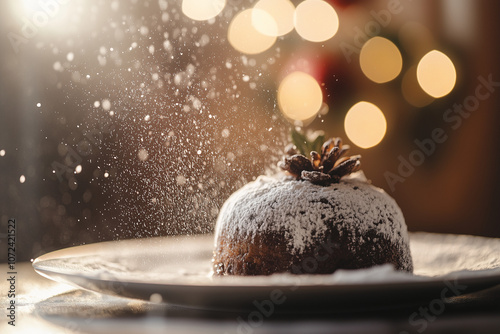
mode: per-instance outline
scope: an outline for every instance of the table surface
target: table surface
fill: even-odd
[[[243,314],[195,310],[131,299],[109,296],[78,289],[68,285],[55,282],[40,276],[33,270],[30,263],[21,263],[16,265],[16,314],[15,327],[8,325],[9,318],[5,316],[9,301],[7,294],[9,288],[7,265],[2,265],[6,278],[1,280],[0,307],[4,310],[0,325],[0,333],[49,333],[53,334],[70,333],[200,333],[329,333],[333,332],[352,333],[437,333],[500,333],[500,285],[477,293],[456,297],[443,304],[429,302],[419,305],[408,305],[382,310],[299,315],[276,314],[269,317],[257,316],[250,313]]]

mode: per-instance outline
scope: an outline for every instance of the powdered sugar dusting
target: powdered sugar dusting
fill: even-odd
[[[411,233],[411,250],[415,266],[414,273],[418,275],[430,276],[445,275],[451,272],[470,271],[481,271],[496,268],[497,272],[500,272],[500,239],[496,238],[489,238],[465,235],[437,234],[425,233]]]
[[[219,216],[216,227],[216,236],[220,235],[223,222],[232,222],[223,227],[228,236],[236,238],[243,234],[254,235],[260,230],[275,231],[285,234],[286,240],[291,240],[287,250],[298,255],[314,243],[315,237],[325,234],[327,229],[326,221],[335,221],[340,234],[347,227],[358,230],[362,235],[369,230],[375,230],[395,244],[408,244],[407,230],[402,213],[395,201],[382,190],[364,182],[362,174],[357,174],[350,178],[344,178],[340,183],[331,185],[327,187],[318,186],[306,181],[295,181],[280,174],[274,177],[260,176],[257,180],[246,185],[231,196],[224,205]],[[359,236],[360,240],[352,240],[353,244],[364,243],[363,237]]]

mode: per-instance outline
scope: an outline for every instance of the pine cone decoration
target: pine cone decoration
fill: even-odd
[[[279,167],[292,175],[298,180],[306,180],[312,183],[325,186],[334,183],[338,183],[342,177],[359,170],[361,165],[360,158],[362,156],[358,155],[347,157],[343,157],[349,149],[349,145],[343,145],[340,137],[328,139],[321,147],[321,154],[314,150],[310,151],[310,159],[305,156],[306,152],[298,152],[297,146],[290,144],[285,150],[287,155],[282,162],[279,163]],[[306,137],[296,132],[291,134],[294,141],[298,140],[302,144],[302,148],[312,146],[307,144]],[[320,137],[319,137],[313,142],[317,142]]]

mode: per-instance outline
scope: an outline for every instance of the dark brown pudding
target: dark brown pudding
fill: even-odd
[[[223,205],[216,224],[213,269],[215,275],[269,275],[275,273],[314,274],[328,274],[340,269],[355,269],[390,263],[397,269],[412,272],[413,267],[406,224],[400,209],[394,200],[382,190],[369,184],[360,171],[347,176],[345,172],[339,174],[333,170],[347,162],[354,160],[347,172],[359,169],[359,156],[344,159],[339,163],[332,162],[331,173],[323,173],[324,157],[314,168],[309,166],[294,155],[286,159],[283,168],[295,177],[280,175],[273,177],[262,176],[235,192]],[[300,160],[300,169],[293,163]],[[307,177],[317,172],[313,177]]]

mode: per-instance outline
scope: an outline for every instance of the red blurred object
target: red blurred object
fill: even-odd
[[[293,72],[298,71],[304,72],[314,77],[318,82],[322,82],[323,77],[325,72],[326,63],[324,55],[320,54],[315,50],[309,49],[302,49],[289,57],[283,67],[279,76],[279,80],[283,79],[287,75]]]

